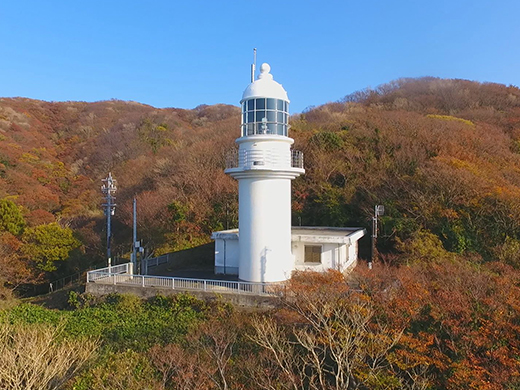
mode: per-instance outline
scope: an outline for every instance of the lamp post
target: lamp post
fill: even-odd
[[[103,203],[104,212],[107,217],[107,257],[108,267],[111,267],[111,216],[114,215],[115,211],[116,204],[114,203],[115,199],[114,195],[117,189],[116,184],[116,180],[113,179],[111,173],[109,173],[107,178],[102,179],[103,184],[101,188],[102,193],[105,195],[105,199],[106,203]]]

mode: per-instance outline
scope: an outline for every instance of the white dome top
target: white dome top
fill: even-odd
[[[274,98],[284,100],[289,102],[288,96],[282,85],[273,80],[273,76],[269,73],[271,68],[268,63],[262,63],[260,70],[261,72],[257,80],[256,80],[247,87],[243,94],[241,102],[247,99],[254,97]]]

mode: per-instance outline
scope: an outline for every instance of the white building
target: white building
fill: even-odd
[[[262,64],[260,76],[245,89],[241,102],[242,114],[241,136],[235,141],[238,145],[238,157],[229,164],[225,172],[237,180],[239,185],[239,229],[217,232],[211,236],[215,241],[215,273],[238,275],[241,280],[252,282],[277,282],[289,279],[293,270],[305,269],[324,270],[331,268],[343,271],[357,261],[358,241],[366,232],[360,228],[311,228],[307,227],[291,228],[291,180],[304,173],[302,152],[290,150],[294,140],[288,137],[289,100],[286,92],[280,84],[273,80],[269,64]]]
[[[355,266],[358,256],[358,240],[365,235],[364,229],[354,228],[310,227],[293,227],[291,234],[291,247],[294,258],[293,270],[305,270],[324,271],[328,269],[333,269],[343,272]],[[239,275],[239,238],[238,229],[233,229],[213,233],[212,237],[215,241],[215,274]]]

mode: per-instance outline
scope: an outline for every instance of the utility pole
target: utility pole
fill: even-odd
[[[132,256],[132,260],[134,272],[138,271],[137,266],[137,216],[136,197],[134,197],[133,200],[133,241]]]
[[[374,208],[374,215],[372,218],[372,235],[371,256],[370,260],[368,264],[368,268],[372,270],[372,267],[373,263],[377,256],[376,244],[378,229],[378,217],[384,215],[384,206],[382,205],[376,205]]]
[[[115,211],[116,204],[114,203],[115,199],[114,195],[117,189],[116,184],[116,180],[113,179],[110,171],[108,177],[102,180],[103,184],[101,188],[102,192],[105,196],[106,203],[103,204],[104,212],[107,217],[107,257],[108,267],[111,267],[112,263],[111,254],[111,216],[114,215]]]

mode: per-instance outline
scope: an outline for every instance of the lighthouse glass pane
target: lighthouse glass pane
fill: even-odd
[[[284,114],[281,112],[277,112],[277,122],[282,123],[284,123]]]
[[[277,106],[278,111],[283,111],[284,109],[284,101],[280,100],[276,100]]]
[[[266,116],[266,112],[264,111],[256,111],[256,122],[262,122],[263,118],[267,117]]]
[[[254,110],[254,99],[250,99],[252,100],[247,101],[247,107],[248,111],[250,111]]]
[[[250,123],[254,122],[254,112],[248,112],[247,122]]]
[[[271,110],[275,110],[276,108],[276,100],[271,98],[268,98],[267,101],[267,109]]]
[[[268,123],[270,124],[267,124],[267,130],[268,128],[267,133],[270,134],[276,134],[276,124],[272,123]]]
[[[242,116],[242,123],[246,123],[247,114],[245,112]]]
[[[259,109],[265,109],[265,99],[256,99],[256,107],[257,111]]]
[[[275,122],[276,120],[276,112],[274,111],[267,111],[267,121],[270,122]]]
[[[285,112],[289,112],[289,104],[286,102],[284,102],[284,110]]]

